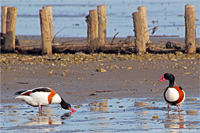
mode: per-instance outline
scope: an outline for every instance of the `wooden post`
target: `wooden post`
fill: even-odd
[[[107,25],[106,10],[106,6],[104,5],[99,5],[98,7],[97,5],[98,20],[98,27],[99,41],[99,45],[100,47],[104,45],[105,45],[106,41],[106,29]]]
[[[144,31],[145,33],[144,28],[143,13],[139,11],[137,12],[135,12],[131,15],[133,15],[133,19],[134,27],[135,37],[136,53],[138,54],[142,54],[146,52],[146,47],[144,37]]]
[[[87,30],[87,46],[90,47],[90,23],[91,19],[90,21],[90,15],[88,15],[86,16]]]
[[[48,6],[46,6],[42,8],[45,10],[46,10],[47,14],[47,16],[49,24],[50,35],[53,42],[54,37],[53,26],[53,16],[52,7]]]
[[[91,54],[92,53],[93,53],[98,50],[99,50],[99,44],[98,46],[99,41],[98,34],[98,21],[97,10],[90,10],[89,13],[89,19],[90,21],[88,22],[90,27],[89,28],[89,35],[90,39],[89,40],[90,44],[89,45]]]
[[[4,50],[8,52],[14,52],[15,48],[15,35],[16,27],[17,11],[17,7],[11,7],[7,8],[7,13],[6,26],[6,30],[5,45]]]
[[[1,9],[1,33],[6,34],[6,24],[7,14],[7,10],[8,6],[2,6]]]
[[[185,8],[185,37],[186,51],[189,55],[190,54],[196,53],[196,27],[195,20],[196,22],[195,11],[195,6],[193,5],[186,5]]]
[[[144,39],[146,45],[149,41],[150,43],[149,33],[148,28],[147,15],[146,7],[144,6],[140,6],[139,8],[138,6],[138,11],[142,12],[143,14],[144,30]]]
[[[48,16],[48,10],[45,8],[41,9],[39,12],[40,16],[40,20],[41,34],[41,38],[42,50],[42,54],[52,54],[52,39],[50,31],[49,21]]]

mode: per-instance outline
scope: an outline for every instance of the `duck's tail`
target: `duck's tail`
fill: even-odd
[[[25,90],[21,91],[15,92],[15,95],[20,95],[24,92],[28,90]]]

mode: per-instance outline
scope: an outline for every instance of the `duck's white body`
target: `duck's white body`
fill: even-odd
[[[169,86],[165,89],[164,94],[164,98],[168,105],[168,114],[169,112],[169,105],[173,105],[178,106],[179,112],[180,113],[181,104],[184,102],[185,98],[185,93],[183,89],[179,86],[174,86],[175,78],[175,76],[173,74],[169,73],[165,73],[159,81],[169,80]]]
[[[35,107],[41,105],[47,105],[55,103],[60,103],[61,101],[61,97],[57,94],[55,94],[52,98],[51,102],[48,101],[49,96],[51,92],[34,92],[36,93],[32,93],[29,95],[23,95],[23,94],[16,97],[17,100],[17,98],[22,100],[26,102],[28,104]],[[31,91],[32,90],[28,90],[27,92]]]
[[[176,86],[172,88],[171,87],[167,88],[165,92],[164,93],[164,97],[166,102],[170,105],[174,105],[178,106],[182,104],[185,99],[185,94],[184,90],[181,90],[180,87]]]
[[[168,88],[165,94],[166,99],[171,102],[175,102],[177,99],[178,101],[179,95],[178,91],[174,88]]]
[[[38,105],[39,109],[39,113],[41,114],[42,110],[42,106],[45,105],[45,106],[50,104],[57,103],[61,104],[61,106],[62,108],[71,110],[73,112],[77,111],[73,109],[72,109],[70,104],[65,102],[54,90],[48,87],[40,87],[36,88],[29,90],[20,91],[15,93],[17,95],[19,95],[15,97],[18,99],[20,99],[24,101],[28,104],[32,106],[37,107]]]
[[[61,98],[53,89],[46,87],[39,87],[37,88],[36,88],[29,90],[25,91],[16,97],[16,98],[20,99],[24,101],[28,104],[35,107],[41,105],[47,105],[55,103],[61,103]],[[37,89],[37,90],[42,89],[46,88],[45,89],[47,90],[45,91],[34,91]],[[49,93],[48,91],[47,89],[49,89]]]

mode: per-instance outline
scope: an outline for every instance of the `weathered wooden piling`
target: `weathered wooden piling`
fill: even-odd
[[[1,33],[6,34],[6,24],[7,14],[7,10],[8,6],[2,6],[1,9]]]
[[[17,7],[8,7],[7,10],[6,25],[6,32],[5,43],[4,50],[7,52],[14,52],[15,48],[15,35],[16,27],[17,11]]]
[[[54,37],[53,24],[53,16],[52,7],[50,6],[44,6],[43,9],[48,11],[45,12],[47,12],[47,16],[49,24],[49,25],[50,34],[52,41]]]
[[[88,15],[86,16],[87,30],[87,45],[89,48],[90,44],[90,23],[91,19],[90,21],[90,15]]]
[[[138,6],[138,11],[142,12],[143,16],[144,28],[143,26],[144,30],[144,37],[143,35],[144,39],[146,45],[150,40],[149,36],[149,32],[147,18],[147,14],[146,7],[144,6],[140,6],[139,8]]]
[[[41,40],[42,50],[42,54],[52,54],[52,48],[53,32],[52,34],[53,30],[53,26],[52,22],[49,22],[53,19],[51,18],[52,16],[52,11],[50,7],[42,7],[44,8],[39,11],[40,16],[40,20],[41,34]]]
[[[140,11],[136,12],[135,12],[132,14],[133,16],[134,29],[135,35],[135,41],[136,53],[138,54],[142,54],[146,52],[146,48],[144,36],[145,31],[144,26],[144,21],[143,17],[144,17],[143,13]]]
[[[99,45],[100,47],[104,45],[105,45],[106,41],[106,33],[107,23],[106,10],[106,6],[104,5],[99,5],[98,7],[97,5],[98,20],[98,29],[99,41]]]
[[[91,53],[95,53],[94,52],[99,50],[99,43],[98,28],[98,19],[97,10],[91,10],[89,11],[88,22],[89,20],[88,25],[88,37],[89,41],[88,39],[90,50]]]
[[[189,55],[190,54],[196,53],[196,27],[195,20],[196,22],[195,11],[195,6],[193,5],[186,5],[185,8],[185,37],[186,51]]]

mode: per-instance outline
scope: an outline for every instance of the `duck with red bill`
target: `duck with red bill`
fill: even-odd
[[[161,79],[158,81],[163,81],[167,79],[164,78],[164,74]]]
[[[16,99],[20,99],[24,101],[28,104],[34,107],[39,107],[39,114],[42,115],[42,106],[46,106],[50,104],[57,103],[59,103],[63,109],[69,110],[73,112],[76,112],[76,110],[72,108],[70,104],[64,101],[64,99],[56,92],[51,88],[47,87],[39,87],[29,90],[25,90],[16,92],[15,95],[17,95]]]
[[[169,86],[165,89],[164,94],[164,98],[168,105],[167,107],[168,109],[168,114],[169,112],[169,105],[178,106],[179,114],[180,112],[180,110],[181,106],[185,99],[185,93],[181,86],[180,86],[175,85],[174,87],[174,82],[176,85],[175,80],[175,76],[173,74],[169,73],[165,73],[159,81],[163,81],[168,80],[169,82]]]

